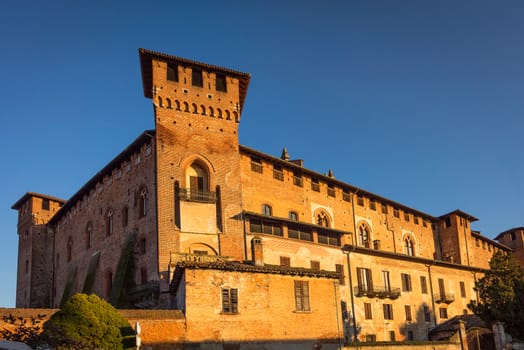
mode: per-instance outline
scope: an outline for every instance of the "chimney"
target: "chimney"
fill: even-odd
[[[264,266],[263,255],[263,249],[262,240],[260,237],[256,236],[251,240],[252,258],[255,266]]]

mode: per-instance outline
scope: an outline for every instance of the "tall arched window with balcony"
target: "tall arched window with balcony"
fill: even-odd
[[[210,183],[209,172],[207,166],[200,161],[196,160],[186,169],[186,188],[180,190],[180,199],[186,200],[211,203],[215,202],[215,193],[209,191]]]

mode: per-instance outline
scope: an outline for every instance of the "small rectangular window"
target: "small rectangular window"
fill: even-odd
[[[427,221],[425,220],[422,221],[423,227],[427,227]]]
[[[394,342],[396,339],[395,335],[395,331],[391,330],[390,332],[389,330],[390,340],[390,341]]]
[[[412,321],[412,318],[411,305],[405,305],[405,309],[406,321]]]
[[[394,212],[392,213],[394,213],[394,217],[398,218],[400,217],[399,210],[398,208],[394,208]]]
[[[364,198],[362,196],[358,195],[357,196],[357,205],[362,206],[364,206]]]
[[[42,210],[49,210],[50,208],[50,200],[45,198],[43,199],[42,200]]]
[[[203,87],[203,81],[202,70],[197,68],[193,68],[192,71],[192,86],[201,87]]]
[[[284,179],[283,171],[281,166],[273,165],[273,178],[280,181],[283,181]]]
[[[350,202],[351,200],[350,194],[348,190],[343,190],[342,199],[345,201]]]
[[[384,318],[386,320],[393,320],[393,309],[392,304],[383,304],[383,308]]]
[[[428,306],[424,306],[423,309],[424,316],[424,320],[427,322],[431,322],[431,315],[430,308]]]
[[[226,80],[226,76],[223,74],[218,74],[217,72],[216,77],[216,90],[219,91],[225,92],[227,91]]]
[[[447,309],[445,308],[440,308],[439,311],[439,315],[441,319],[447,319],[448,317]]]
[[[371,320],[372,318],[372,304],[370,303],[364,303],[365,319],[367,320]]]
[[[311,189],[314,191],[319,192],[320,190],[319,180],[317,179],[311,179]]]
[[[386,204],[382,204],[381,207],[381,211],[383,214],[387,214],[388,213],[388,209]]]
[[[298,172],[294,172],[293,175],[293,183],[294,185],[299,187],[303,187],[303,181],[302,174]]]
[[[460,290],[461,296],[462,298],[466,298],[466,290],[464,281],[460,281],[459,284],[460,282]]]
[[[374,334],[367,334],[365,338],[366,340],[364,341],[369,342],[376,342],[376,335]]]
[[[409,341],[413,341],[414,339],[414,334],[412,330],[408,330],[407,333],[407,340]]]
[[[328,185],[328,187],[327,192],[328,196],[333,197],[337,196],[336,195],[335,189],[333,185]]]
[[[404,213],[404,219],[407,223],[408,222],[410,221],[410,217],[409,213],[405,212]]]
[[[342,264],[336,264],[335,266],[336,268],[336,272],[339,273],[339,284],[341,285],[345,285],[344,267]]]
[[[369,206],[371,210],[376,210],[376,202],[374,200],[370,200],[369,202]]]
[[[450,217],[446,217],[445,220],[445,227],[447,228],[451,226],[451,221]]]
[[[408,292],[412,291],[411,279],[409,274],[403,273],[401,275],[402,289],[403,291]]]
[[[425,276],[420,276],[421,292],[423,294],[428,294],[427,281]]]
[[[178,82],[178,67],[177,65],[172,63],[168,63],[167,68],[167,80],[170,81]]]
[[[290,264],[290,258],[288,257],[280,256],[280,266],[288,267],[292,266]]]
[[[260,159],[253,157],[251,157],[251,170],[258,173],[263,173],[262,161]]]
[[[294,280],[295,302],[295,307],[296,311],[310,311],[309,292],[309,286],[308,281]]]
[[[222,288],[222,312],[225,313],[230,314],[234,314],[238,313],[238,290],[235,288]]]
[[[316,271],[320,270],[320,262],[318,261],[310,261],[311,269],[314,270],[318,270]]]
[[[414,216],[414,222],[415,224],[419,224],[419,220],[418,216]]]

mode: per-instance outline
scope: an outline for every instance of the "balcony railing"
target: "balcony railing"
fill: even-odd
[[[216,196],[215,192],[205,191],[198,191],[192,190],[188,188],[180,188],[179,191],[179,196],[180,200],[197,202],[206,203],[215,203],[216,201]]]
[[[434,295],[435,302],[440,303],[444,303],[449,304],[455,301],[455,295],[452,293],[438,293]]]
[[[397,299],[400,295],[400,288],[387,287],[383,286],[370,286],[360,285],[354,288],[354,293],[357,297],[366,296],[372,298],[376,297],[381,298]]]

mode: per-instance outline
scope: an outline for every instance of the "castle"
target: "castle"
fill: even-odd
[[[238,144],[238,129],[250,79],[249,74],[140,48],[139,52],[144,95],[152,100],[155,128],[142,133],[68,200],[37,193],[26,193],[11,207],[19,212],[18,225],[19,244],[16,307],[57,308],[75,292],[96,293],[118,307],[153,309],[182,310],[190,341],[227,342],[232,350],[237,343],[270,340],[292,343],[303,340],[329,345],[337,342],[426,340],[430,329],[456,315],[469,314],[467,304],[477,299],[473,284],[484,272],[493,253],[500,250],[515,253],[524,264],[524,226],[506,231],[491,240],[470,228],[476,217],[459,210],[438,216],[426,213],[336,179],[330,174],[321,174],[304,167],[302,160],[291,160],[285,149],[279,158]]]

